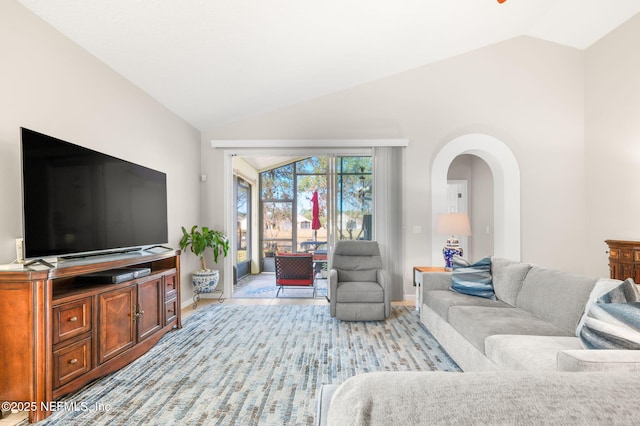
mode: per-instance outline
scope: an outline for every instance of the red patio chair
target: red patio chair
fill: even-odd
[[[275,258],[276,284],[278,287],[276,298],[284,287],[298,287],[313,288],[313,297],[315,298],[314,272],[313,257],[312,253],[278,253]]]

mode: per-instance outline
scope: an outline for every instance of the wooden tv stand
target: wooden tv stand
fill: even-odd
[[[180,303],[180,251],[170,250],[161,254],[143,252],[64,262],[51,269],[37,270],[0,271],[0,402],[9,401],[29,412],[29,422],[37,422],[50,416],[49,404],[62,396],[78,389],[95,379],[119,369],[141,356],[157,343],[164,334],[174,328],[181,328]],[[77,277],[86,274],[127,267],[136,268],[150,268],[150,275],[115,284],[80,284],[76,282]]]

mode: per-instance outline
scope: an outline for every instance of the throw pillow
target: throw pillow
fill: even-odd
[[[580,337],[584,346],[588,349],[640,349],[640,294],[633,280],[629,278],[612,290],[598,298],[596,302],[591,305],[585,318],[583,326],[580,332]]]
[[[494,300],[496,299],[493,287],[491,272],[491,259],[487,257],[473,264],[459,256],[454,256],[452,260],[453,267],[452,270],[452,283],[451,290],[464,294],[486,298]]]

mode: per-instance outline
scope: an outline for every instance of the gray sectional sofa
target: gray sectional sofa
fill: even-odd
[[[475,424],[636,424],[640,416],[640,405],[633,403],[633,395],[640,393],[640,350],[586,350],[577,334],[587,305],[595,296],[619,285],[622,281],[592,278],[498,258],[491,258],[491,272],[496,300],[458,293],[451,290],[452,276],[451,272],[428,272],[423,275],[420,303],[420,319],[465,372],[372,373],[355,376],[341,385],[324,385],[318,400],[316,424]]]
[[[422,322],[464,371],[509,370],[548,371],[608,371],[615,370],[640,372],[640,351],[616,350],[584,350],[580,338],[576,334],[588,301],[596,284],[602,289],[613,288],[622,281],[587,277],[494,257],[491,264],[491,270],[496,300],[470,296],[451,291],[451,273],[430,272],[423,275],[421,314]]]

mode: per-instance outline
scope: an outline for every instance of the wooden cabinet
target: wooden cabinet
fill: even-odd
[[[164,277],[159,277],[148,280],[137,285],[137,310],[135,315],[137,330],[137,340],[141,341],[157,332],[165,325],[163,320],[164,312]]]
[[[605,240],[608,247],[610,275],[611,278],[622,280],[629,278],[633,278],[636,283],[640,283],[640,242],[636,241],[610,240]]]
[[[102,364],[135,345],[135,338],[134,311],[136,300],[136,285],[98,294],[98,317],[97,321],[98,337],[98,342],[97,346],[98,350],[98,364]]]
[[[111,260],[66,261],[55,268],[44,270],[0,271],[0,389],[0,401],[33,402],[39,407],[81,387],[93,380],[123,367],[149,350],[168,330],[181,327],[180,308],[179,251],[172,251],[162,254],[119,256]],[[76,282],[77,276],[126,267],[150,268],[150,275],[117,284],[99,283],[89,285]],[[39,408],[29,413],[29,421],[34,422],[46,418],[50,413]]]

